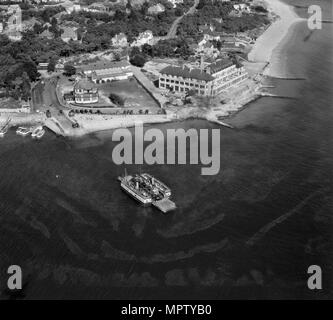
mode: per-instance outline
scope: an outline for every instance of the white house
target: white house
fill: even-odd
[[[164,12],[165,11],[165,7],[161,4],[159,3],[153,6],[150,6],[148,9],[148,14],[152,15]]]
[[[61,27],[61,28],[63,31],[62,35],[61,33],[61,38],[64,42],[68,43],[70,40],[77,41],[78,39],[76,28],[70,27]]]
[[[245,3],[241,3],[239,4],[234,4],[233,7],[235,10],[245,12],[250,12],[251,10],[249,6],[247,6],[249,5]]]
[[[116,47],[126,47],[128,44],[127,38],[125,34],[124,33],[120,33],[116,35],[110,40],[112,41],[112,45]]]
[[[183,3],[183,0],[168,0],[171,4],[172,2],[172,4],[174,8],[178,5],[177,4]]]
[[[153,44],[154,37],[153,36],[153,32],[149,30],[143,31],[145,32],[140,33],[135,42],[132,43],[131,46],[141,46],[145,44]]]

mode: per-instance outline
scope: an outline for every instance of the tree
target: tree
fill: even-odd
[[[48,63],[47,71],[50,72],[54,72],[55,70],[55,66],[56,64],[54,60],[50,60],[49,65]]]
[[[178,16],[178,17],[183,15],[183,10],[180,8],[176,8],[175,11],[175,15]]]
[[[145,57],[141,54],[137,54],[129,60],[131,64],[136,66],[142,68],[146,62],[146,61]]]
[[[124,106],[125,101],[124,100],[123,98],[116,94],[112,93],[109,96],[110,101],[118,106]]]
[[[65,64],[64,69],[64,75],[68,76],[68,77],[72,76],[76,74],[76,69],[73,65],[69,64]]]

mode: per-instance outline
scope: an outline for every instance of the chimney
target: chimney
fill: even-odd
[[[200,60],[200,70],[203,71],[204,66],[204,62],[203,55],[201,55]]]

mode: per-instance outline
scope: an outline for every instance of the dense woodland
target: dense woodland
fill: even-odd
[[[226,3],[216,0],[200,0],[197,10],[194,15],[188,15],[183,18],[178,29],[178,35],[184,37],[191,37],[197,40],[201,36],[200,33],[199,26],[208,25],[214,26],[216,31],[230,33],[244,32],[269,23],[268,18],[264,15],[254,13],[248,14],[244,13],[239,17],[229,15],[233,11],[233,7],[232,3]],[[263,10],[258,9],[258,12],[263,12],[264,8],[259,7]]]

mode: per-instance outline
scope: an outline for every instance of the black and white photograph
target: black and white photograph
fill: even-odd
[[[333,0],[0,0],[0,300],[117,300],[119,305],[109,312],[117,319],[130,319],[134,317],[172,319],[179,315],[217,317],[212,302],[230,300],[332,300],[333,294]]]

